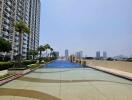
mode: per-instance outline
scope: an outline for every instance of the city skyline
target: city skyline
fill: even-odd
[[[78,0],[41,0],[42,5],[41,14],[41,25],[40,44],[44,44],[49,43],[55,50],[60,51],[60,55],[64,55],[64,51],[66,47],[71,53],[76,53],[74,52],[83,50],[84,54],[84,55],[91,56],[95,56],[95,52],[98,51],[107,51],[109,54],[109,56],[115,56],[120,55],[131,56],[132,54],[132,45],[131,47],[132,41],[131,42],[132,36],[132,12],[131,14],[132,5],[131,7],[132,1],[130,0]]]

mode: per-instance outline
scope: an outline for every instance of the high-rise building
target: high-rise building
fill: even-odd
[[[21,53],[24,59],[27,57],[27,50],[31,50],[29,49],[35,50],[39,44],[39,36],[40,18],[40,0],[0,0],[0,37],[2,37],[10,42],[11,42],[12,46],[12,51],[10,53],[12,60],[14,56],[18,55],[19,41],[19,33],[17,32],[15,32],[15,27],[14,29],[13,23],[20,20],[24,20],[26,24],[27,24],[30,29],[30,34],[28,34],[24,33],[22,37],[22,51]]]
[[[82,59],[83,55],[83,51],[80,51],[80,56]]]
[[[40,29],[39,31],[40,27],[40,0],[30,0],[30,9],[29,16],[30,14],[29,20],[29,24],[31,33],[28,37],[28,50],[32,49],[33,50],[37,49],[37,48],[39,44],[39,33]]]
[[[83,51],[78,51],[80,52],[76,52],[75,56],[76,54],[76,57],[81,58],[83,57]]]
[[[100,57],[100,51],[97,51],[96,54],[96,58],[99,59],[100,59],[101,55]]]
[[[103,53],[103,58],[107,58],[107,52],[105,50]]]
[[[65,58],[68,59],[69,54],[68,50],[65,50]]]
[[[3,5],[3,0],[0,0],[0,36],[2,36],[1,31],[2,18]]]

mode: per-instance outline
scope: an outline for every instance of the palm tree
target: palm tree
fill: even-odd
[[[46,57],[47,55],[47,50],[51,48],[49,44],[45,44],[47,45],[44,45],[44,47],[46,51]]]
[[[28,52],[28,56],[32,56],[34,58],[32,58],[34,61],[35,56],[39,54],[38,53],[36,50],[29,50]]]
[[[45,51],[45,49],[43,45],[39,46],[38,49],[39,53],[40,51],[39,55],[40,53],[39,61],[40,63],[42,56],[42,51]]]
[[[19,33],[19,48],[18,52],[19,56],[19,66],[21,62],[22,50],[22,44],[23,34],[26,33],[30,33],[30,30],[26,23],[22,20],[20,20],[16,22],[14,26],[15,27],[15,31]]]
[[[50,51],[50,58],[52,56],[53,48],[50,48],[51,53]]]
[[[58,56],[57,56],[56,52],[52,52],[52,57],[55,59],[57,59]]]

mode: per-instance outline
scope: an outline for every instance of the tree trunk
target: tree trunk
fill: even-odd
[[[4,60],[5,62],[5,57],[6,53],[4,52],[3,62]]]
[[[35,57],[35,56],[33,53],[33,61]]]
[[[21,67],[21,63],[22,55],[22,30],[19,34],[19,52],[18,50],[19,56],[19,60],[18,58],[19,62],[18,60],[19,66],[20,67]]]
[[[41,62],[41,58],[42,52],[40,49],[40,53],[39,64]]]
[[[46,49],[46,57],[48,57],[48,54]]]
[[[40,57],[41,59],[42,52],[41,50],[40,53]]]

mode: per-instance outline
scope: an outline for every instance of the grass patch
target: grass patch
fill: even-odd
[[[27,68],[28,67],[24,67],[20,68],[16,67],[17,68],[9,68],[9,70],[26,70]]]
[[[0,77],[0,81],[5,79],[9,79],[7,78],[11,77],[15,75],[15,73],[13,74],[8,74],[1,76]]]
[[[27,66],[29,67],[27,68],[32,68],[30,69],[36,68],[40,66],[40,64],[32,64]]]

